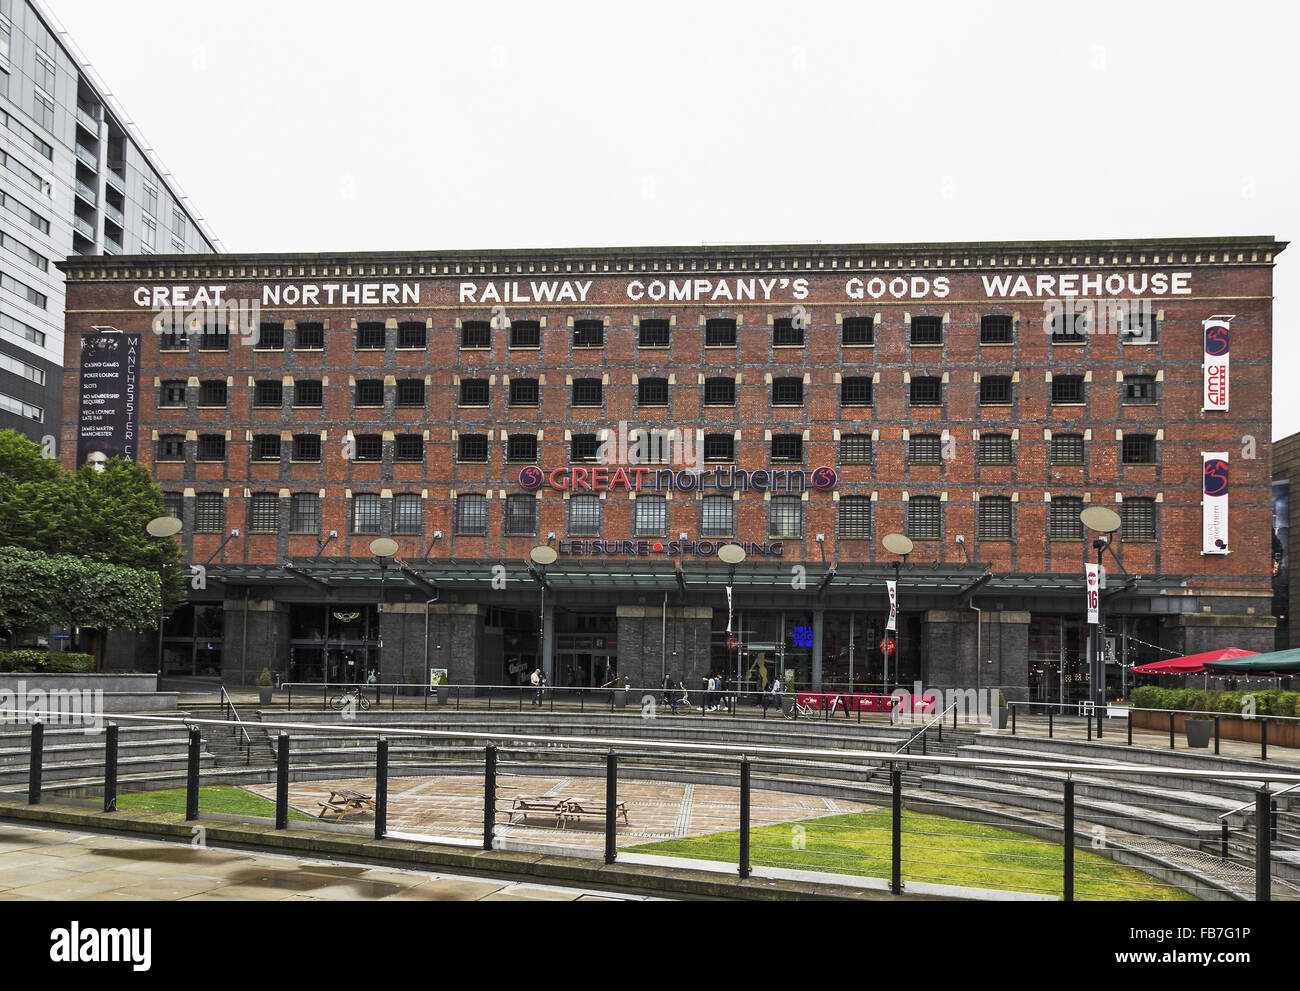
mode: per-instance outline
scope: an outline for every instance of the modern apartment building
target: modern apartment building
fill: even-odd
[[[0,429],[12,428],[36,440],[59,435],[64,344],[64,278],[55,263],[69,255],[172,254],[210,253],[218,249],[214,237],[44,6],[31,0],[0,0],[0,405]]]
[[[932,687],[1005,687],[1010,697],[1076,700],[1088,691],[1085,568],[1101,555],[1108,575],[1099,600],[1112,690],[1120,691],[1123,665],[1225,645],[1264,651],[1273,645],[1271,515],[1272,265],[1285,244],[1267,236],[1102,241],[622,248],[69,259],[64,464],[125,450],[150,466],[178,519],[186,560],[206,570],[206,584],[166,626],[164,671],[251,681],[265,666],[291,680],[421,679],[443,668],[457,684],[518,682],[539,662],[557,685],[600,685],[623,673],[639,688],[722,669],[751,684],[776,671],[796,686],[881,684],[923,680]],[[123,373],[139,400],[109,425],[76,390],[79,362],[125,344],[137,357]],[[748,556],[735,568],[719,560],[718,548],[736,542]],[[1113,510],[1120,528],[1102,539],[1095,507]],[[890,634],[887,580],[897,580],[897,628]],[[891,532],[913,541],[905,562],[886,543]],[[377,559],[373,541],[396,540],[396,560]],[[641,438],[672,438],[671,450],[637,449]]]

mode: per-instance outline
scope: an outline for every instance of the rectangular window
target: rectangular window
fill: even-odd
[[[534,320],[514,320],[510,322],[509,339],[509,348],[540,348],[540,321]]]
[[[1013,320],[1011,315],[982,315],[980,325],[980,344],[1008,344],[1013,342]]]
[[[1126,375],[1124,379],[1124,405],[1154,405],[1157,401],[1157,383],[1154,375]]]
[[[1120,534],[1125,541],[1153,541],[1157,540],[1155,508],[1156,509],[1155,499],[1142,497],[1125,498],[1120,505],[1121,527]]]
[[[1049,504],[1049,540],[1085,540],[1084,528],[1080,517],[1083,507],[1083,499],[1075,497],[1055,497]]]
[[[539,404],[539,381],[535,379],[521,378],[517,379],[511,378],[509,385],[509,403],[513,406],[527,406],[534,407]]]
[[[383,350],[386,346],[386,325],[381,322],[366,322],[358,324],[356,335],[356,350]]]
[[[642,406],[667,406],[669,398],[668,380],[664,378],[641,378],[638,383],[638,403]]]
[[[280,350],[284,348],[284,323],[279,323],[264,322],[259,324],[257,341],[255,345],[255,350]]]
[[[792,462],[801,462],[803,458],[802,436],[798,434],[778,434],[773,436],[771,443],[771,456],[773,461]]]
[[[379,434],[363,434],[355,437],[355,457],[356,461],[377,462],[383,460],[383,437]]]
[[[537,534],[537,499],[530,495],[509,495],[506,501],[505,524],[505,532],[507,536],[518,536]]]
[[[803,404],[803,379],[794,377],[773,378],[772,399],[772,406],[798,406]]]
[[[850,434],[841,436],[839,452],[841,464],[855,464],[864,465],[871,464],[873,459],[873,440],[871,434]]]
[[[981,434],[978,440],[977,453],[977,462],[982,465],[1009,465],[1013,463],[1013,447],[1011,434]]]
[[[356,407],[378,408],[384,406],[384,384],[382,380],[361,380],[356,382]]]
[[[225,507],[226,503],[224,495],[219,492],[197,494],[195,502],[195,533],[223,533],[225,524]]]
[[[44,411],[41,407],[28,403],[6,394],[0,394],[0,409],[4,410],[39,423],[44,423]]]
[[[602,531],[601,514],[602,507],[600,498],[593,495],[573,496],[569,501],[569,534],[581,536],[599,536]]]
[[[941,345],[943,341],[943,319],[939,316],[913,316],[911,320],[910,335],[910,344],[915,345]]]
[[[730,434],[711,433],[704,436],[703,453],[705,462],[734,462],[735,442],[734,436]]]
[[[256,380],[254,388],[254,406],[260,408],[280,408],[283,403],[283,383],[278,380]]]
[[[575,320],[574,325],[574,348],[596,348],[603,347],[604,341],[604,322],[600,320]]]
[[[185,460],[185,439],[183,434],[168,434],[159,436],[156,449],[155,460],[159,462],[179,462]]]
[[[912,434],[909,439],[908,461],[912,464],[937,465],[941,463],[941,436],[937,434]]]
[[[488,462],[488,438],[486,434],[460,434],[458,438],[458,458],[459,462],[484,463]]]
[[[595,461],[599,445],[597,434],[573,434],[571,440],[571,460],[577,462],[588,462]]]
[[[977,516],[977,537],[982,540],[1010,540],[1012,536],[1012,503],[1010,497],[992,496],[984,496],[978,501]]]
[[[1148,344],[1155,343],[1158,339],[1158,315],[1156,311],[1148,306],[1140,304],[1132,307],[1125,317],[1124,322],[1124,328],[1121,338],[1122,343],[1129,344]]]
[[[45,382],[45,372],[41,369],[30,365],[7,354],[0,353],[0,368],[43,386]]]
[[[208,380],[202,382],[200,386],[199,407],[224,407],[228,405],[228,393],[227,382],[223,380]]]
[[[736,385],[734,379],[730,378],[715,377],[706,379],[704,387],[704,401],[706,406],[735,406],[735,399]]]
[[[190,342],[184,328],[179,329],[171,328],[160,335],[159,347],[160,351],[188,351]]]
[[[848,539],[863,539],[872,537],[873,505],[869,496],[851,496],[842,498],[839,503],[839,536]]]
[[[224,351],[229,350],[229,326],[209,326],[205,324],[203,332],[200,337],[199,342],[200,350],[217,351]]]
[[[323,403],[323,386],[320,380],[304,380],[294,382],[294,405],[298,407],[321,407]]]
[[[572,406],[601,406],[603,399],[603,387],[601,379],[575,379],[573,383],[573,391]]]
[[[847,346],[870,346],[874,344],[874,318],[861,316],[845,317],[842,324],[842,345]]]
[[[1012,377],[999,375],[997,376],[981,376],[979,389],[981,405],[1010,405],[1012,401]]]
[[[871,406],[873,401],[873,380],[869,377],[863,376],[859,377],[847,377],[841,380],[841,405],[862,407]]]
[[[534,463],[538,458],[538,442],[536,436],[527,434],[510,434],[507,439],[506,450],[506,461],[513,462]]]
[[[940,377],[913,377],[910,384],[910,394],[911,404],[917,406],[937,406],[942,404],[942,381]]]
[[[183,407],[187,406],[186,385],[185,380],[172,380],[163,382],[160,388],[159,399],[158,403],[160,407]]]
[[[797,326],[793,318],[787,317],[773,319],[773,346],[804,346],[804,329],[801,323]]]
[[[662,496],[642,495],[634,501],[634,537],[650,537],[666,535],[668,522],[667,502]]]
[[[797,497],[773,497],[770,501],[768,536],[789,539],[800,539],[803,535],[803,501]]]
[[[48,271],[49,263],[48,259],[11,235],[0,230],[0,243],[7,251],[41,271]]]
[[[43,309],[47,308],[48,302],[48,297],[31,287],[6,273],[0,273],[0,286],[31,304]]]
[[[424,322],[414,321],[406,321],[398,324],[398,336],[397,345],[398,349],[414,350],[426,348],[427,343],[427,327]]]
[[[1126,434],[1122,440],[1122,463],[1130,465],[1144,465],[1156,463],[1156,441],[1154,435]]]
[[[396,390],[396,405],[400,408],[417,408],[425,406],[425,382],[421,379],[403,379],[397,381]]]
[[[226,456],[226,437],[221,434],[203,434],[198,437],[197,461],[224,461]]]
[[[700,533],[702,537],[731,536],[734,532],[734,501],[730,496],[720,495],[710,495],[702,499]]]
[[[382,505],[380,496],[372,493],[356,494],[353,498],[353,532],[360,534],[377,534],[381,532],[382,518]]]
[[[40,232],[48,235],[50,231],[50,223],[46,218],[11,195],[0,192],[0,205]]]
[[[487,533],[488,521],[488,505],[485,496],[477,494],[464,494],[457,497],[455,506],[456,532],[462,535],[481,535]]]
[[[292,460],[300,462],[320,462],[322,457],[322,444],[320,436],[315,434],[300,434],[293,437],[293,445]]]
[[[1085,452],[1083,435],[1077,434],[1054,434],[1051,439],[1050,454],[1052,465],[1080,465],[1084,463]]]
[[[18,338],[43,347],[46,341],[45,333],[21,321],[15,319],[6,314],[0,313],[0,329]]]
[[[279,521],[280,499],[276,493],[256,493],[252,495],[249,511],[248,523],[250,532],[261,533],[277,533],[279,528]]]
[[[906,509],[906,535],[914,540],[942,540],[941,526],[942,510],[940,498],[933,496],[914,496],[908,501]]]
[[[639,333],[638,342],[640,347],[668,347],[670,343],[670,322],[665,319],[644,319],[639,322]]]
[[[322,350],[324,346],[324,323],[300,323],[296,325],[295,336],[295,348],[305,350]]]
[[[489,381],[485,379],[462,379],[460,385],[460,407],[485,407],[489,405],[490,393]]]
[[[1048,314],[1045,318],[1053,343],[1083,343],[1086,339],[1087,321],[1085,312],[1060,312]]]
[[[163,509],[165,514],[173,517],[179,520],[183,518],[183,493],[175,492],[168,492],[163,494]]]
[[[265,435],[257,435],[254,440],[254,458],[259,461],[279,461],[281,456],[281,437],[277,434],[267,434]]]
[[[706,321],[705,332],[705,347],[734,347],[737,343],[736,320],[728,318],[715,318]]]
[[[467,349],[488,349],[491,345],[491,325],[489,321],[462,321],[460,347]]]
[[[394,496],[394,533],[403,534],[419,534],[423,532],[424,520],[424,501],[420,494],[414,493],[402,493]]]
[[[422,435],[416,434],[402,434],[396,436],[394,448],[394,457],[397,462],[412,463],[424,462],[424,439]]]
[[[297,493],[292,495],[291,500],[290,531],[294,533],[308,533],[315,534],[319,533],[321,525],[320,508],[320,500],[317,493]]]
[[[1072,375],[1054,376],[1051,385],[1051,400],[1053,404],[1077,405],[1084,403],[1084,376]]]

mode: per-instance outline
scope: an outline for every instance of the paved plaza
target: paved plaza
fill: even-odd
[[[620,847],[739,828],[739,788],[633,780],[619,780],[618,799],[627,806],[627,825],[619,819],[618,840]],[[389,781],[388,834],[421,835],[479,840],[483,829],[483,780],[481,776],[394,777]],[[569,798],[603,805],[604,777],[498,775],[496,834],[504,840],[534,846],[552,846],[583,854],[594,854],[604,849],[604,819],[585,819],[558,829],[553,818],[534,815],[511,823],[511,809],[516,796],[542,796],[556,799]],[[868,806],[826,798],[757,790],[751,793],[751,821],[755,827],[808,818],[862,811]],[[343,788],[374,795],[374,778],[350,778],[290,783],[290,806],[315,816],[332,790]],[[250,786],[249,790],[274,800],[274,784]],[[349,822],[373,823],[373,814],[350,815]]]
[[[198,847],[188,845],[0,823],[0,901],[197,901],[214,900],[301,901],[487,901],[506,900],[533,901],[648,900],[639,897],[577,888],[371,867],[362,865]]]

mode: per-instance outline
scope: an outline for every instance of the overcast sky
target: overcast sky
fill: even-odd
[[[229,251],[440,249],[796,241],[861,242],[1249,235],[1300,236],[1297,5],[1290,3],[980,3],[658,2],[645,4],[337,2],[333,0],[47,0],[52,9]],[[1300,431],[1300,344],[1292,330],[1300,311],[1299,244],[1281,255],[1275,273],[1274,438]]]

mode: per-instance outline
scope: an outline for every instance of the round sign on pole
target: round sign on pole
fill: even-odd
[[[896,645],[895,639],[890,637],[883,637],[878,645],[881,652],[885,654],[891,654],[894,652]]]
[[[146,527],[148,533],[152,536],[158,538],[164,538],[173,536],[183,528],[180,520],[173,516],[164,516],[150,520]]]
[[[546,566],[554,563],[558,556],[556,550],[548,546],[540,545],[530,549],[529,555],[532,561],[537,564],[542,566]]]
[[[380,537],[370,542],[369,547],[370,552],[377,557],[386,558],[394,556],[397,552],[399,548],[397,542],[389,538]]]
[[[1085,527],[1096,532],[1110,533],[1120,529],[1121,521],[1119,515],[1109,508],[1101,506],[1092,506],[1080,512],[1080,519]]]
[[[911,553],[914,548],[913,541],[901,533],[891,533],[884,536],[882,543],[886,550],[891,553],[905,557]]]
[[[733,635],[727,638],[727,647],[729,651],[736,651],[739,646],[739,638]]]
[[[717,552],[718,557],[725,563],[731,565],[735,565],[744,561],[746,557],[746,552],[739,544],[729,543],[720,547]]]

